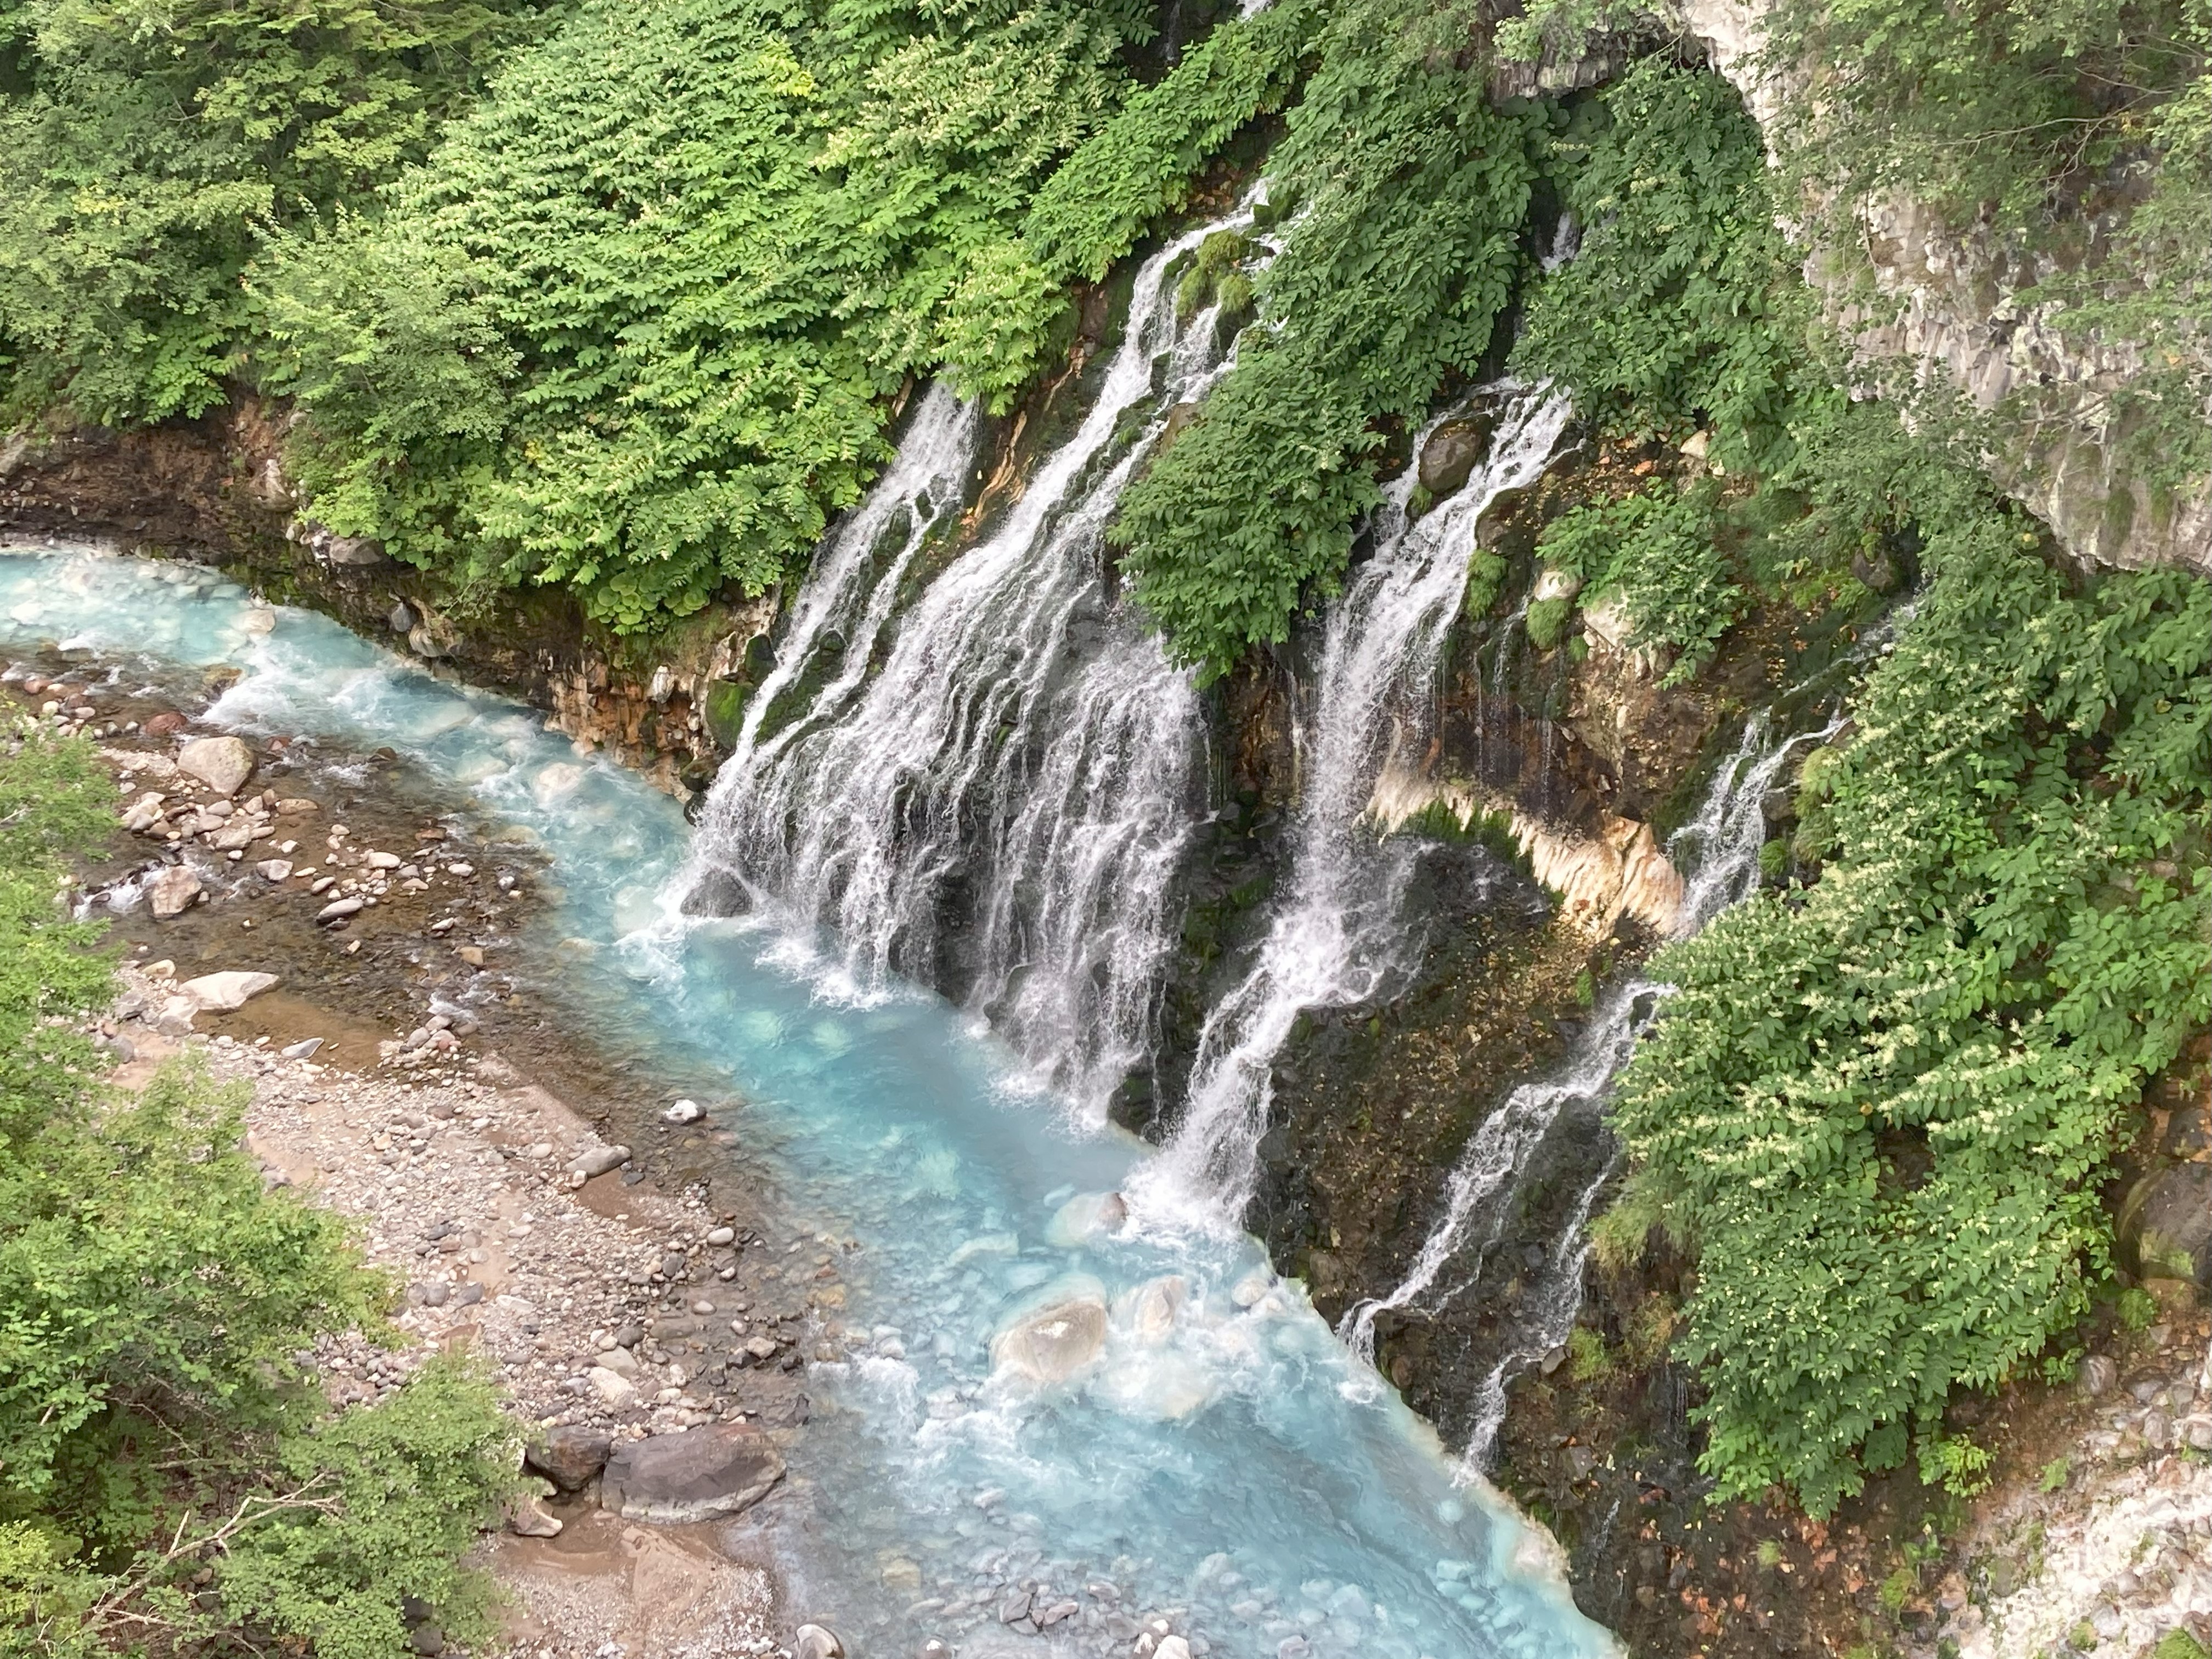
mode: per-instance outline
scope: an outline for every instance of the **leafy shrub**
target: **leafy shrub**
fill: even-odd
[[[1557,596],[1531,602],[1523,620],[1528,640],[1538,650],[1548,652],[1559,645],[1575,611],[1575,600],[1563,596]]]
[[[1726,562],[1716,545],[1716,525],[1701,500],[1694,495],[1641,494],[1606,504],[1577,507],[1547,526],[1538,544],[1546,562],[1584,579],[1586,605],[1617,599],[1629,627],[1629,643],[1639,648],[1663,646],[1677,658],[1661,684],[1680,684],[1700,669],[1740,611],[1743,592],[1729,578]],[[1531,640],[1535,639],[1538,605],[1530,606]]]
[[[2041,556],[2031,523],[1945,466],[1937,449],[1902,467],[1894,440],[1864,435],[1894,415],[1863,410],[1838,425],[1832,465],[1808,453],[1801,465],[1826,477],[1808,533],[1865,533],[1905,520],[1920,535],[1927,588],[1893,651],[1868,673],[1854,708],[1860,732],[1827,772],[1832,858],[1808,892],[1754,896],[1662,956],[1656,969],[1680,988],[1626,1073],[1615,1111],[1640,1173],[1696,1241],[1700,1262],[1682,1354],[1702,1367],[1710,1391],[1705,1464],[1727,1498],[1787,1484],[1817,1514],[1905,1456],[1913,1427],[1935,1436],[1951,1388],[1995,1386],[2081,1313],[2106,1260],[2107,1224],[2094,1198],[2121,1114],[2206,1017],[2207,777],[2212,775],[2212,586],[2176,572],[2109,574],[2075,591]],[[1918,478],[1920,507],[1892,490]]]
[[[1582,230],[1577,257],[1531,281],[1511,362],[1522,374],[1554,377],[1571,391],[1579,413],[1608,434],[1624,438],[1680,437],[1701,424],[1714,429],[1713,456],[1735,469],[1771,464],[1800,397],[1820,388],[1800,386],[1808,306],[1775,218],[1760,133],[1732,88],[1718,76],[1652,56],[1601,92],[1549,145],[1547,167]]]
[[[810,550],[830,514],[855,500],[883,457],[884,393],[943,361],[962,388],[1000,404],[1034,371],[1047,326],[1061,308],[1052,276],[1013,238],[1038,183],[1113,113],[1126,87],[1120,52],[1150,30],[1143,5],[830,3],[776,10],[739,0],[689,0],[647,9],[586,0],[556,36],[513,61],[485,101],[453,125],[429,163],[393,190],[383,217],[287,240],[263,288],[281,351],[274,376],[309,412],[295,463],[319,520],[470,587],[562,583],[610,628],[635,631],[696,611],[725,583],[758,593]]]
[[[1226,21],[1187,54],[1163,81],[1131,96],[1112,121],[1073,155],[1040,190],[1024,222],[1024,237],[1036,259],[1057,278],[1099,281],[1157,218],[1183,205],[1192,180],[1225,143],[1258,115],[1279,108],[1294,85],[1298,60],[1322,6],[1319,0],[1278,0],[1256,15]]]
[[[1283,640],[1303,595],[1333,592],[1351,547],[1354,520],[1380,499],[1372,477],[1380,420],[1419,415],[1449,374],[1474,371],[1510,293],[1534,168],[1528,151],[1536,120],[1491,109],[1480,77],[1461,70],[1415,27],[1429,13],[1417,0],[1362,0],[1339,9],[1321,36],[1319,60],[1270,164],[1270,181],[1302,203],[1281,253],[1258,283],[1262,326],[1240,341],[1238,362],[1177,442],[1126,493],[1114,531],[1138,599],[1166,632],[1172,650],[1210,678],[1224,672],[1250,644]]]
[[[369,191],[427,153],[438,124],[478,89],[490,62],[532,29],[536,8],[526,0],[433,0],[403,9],[345,0],[25,0],[0,16],[0,52],[12,64],[0,85],[0,420],[21,417],[62,399],[82,419],[114,424],[197,415],[227,398],[226,379],[246,367],[258,320],[239,283],[264,225],[297,225]]]

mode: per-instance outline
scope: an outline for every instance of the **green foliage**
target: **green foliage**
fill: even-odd
[[[1486,616],[1496,604],[1509,570],[1508,562],[1495,552],[1478,547],[1470,556],[1468,584],[1462,606],[1462,615],[1469,621],[1477,621]]]
[[[0,12],[0,59],[14,67],[0,88],[0,418],[20,417],[59,399],[84,419],[116,424],[198,413],[221,402],[248,356],[257,319],[239,283],[264,227],[298,223],[364,193],[427,151],[437,124],[480,85],[489,60],[532,26],[527,0],[432,0],[406,8],[343,0],[21,0]]]
[[[2158,1305],[2154,1297],[2139,1286],[2130,1286],[2120,1291],[2116,1300],[2116,1315],[2121,1328],[2131,1334],[2147,1330],[2157,1319]]]
[[[243,1085],[216,1086],[199,1066],[167,1066],[135,1097],[110,1096],[96,1054],[72,1024],[112,994],[111,968],[56,902],[70,854],[88,853],[112,826],[106,781],[88,744],[24,727],[0,753],[0,1621],[6,1650],[77,1658],[122,1638],[184,1644],[251,1616],[262,1628],[353,1659],[404,1653],[398,1599],[410,1593],[438,1604],[462,1631],[483,1598],[456,1563],[514,1484],[514,1437],[485,1382],[434,1365],[375,1410],[332,1414],[300,1361],[321,1334],[376,1323],[389,1287],[362,1268],[334,1216],[264,1188],[258,1165],[240,1147]],[[207,1556],[220,1559],[215,1606],[191,1597],[183,1582]]]
[[[843,0],[782,8],[743,0],[690,0],[647,10],[587,0],[556,36],[513,61],[486,100],[454,125],[428,165],[393,189],[383,216],[287,239],[261,287],[279,347],[272,379],[296,394],[311,417],[294,458],[319,520],[469,587],[566,584],[597,621],[627,632],[695,611],[725,583],[755,593],[778,581],[865,485],[883,457],[884,394],[940,362],[962,389],[1001,404],[1031,375],[1060,301],[1053,276],[1014,237],[1036,185],[1112,114],[1125,88],[1120,52],[1149,31],[1141,5],[886,4]]]
[[[1528,154],[1536,118],[1491,109],[1480,76],[1462,70],[1423,33],[1437,18],[1422,0],[1361,0],[1338,9],[1320,38],[1320,58],[1270,164],[1270,184],[1302,204],[1282,252],[1257,283],[1263,326],[1243,337],[1237,363],[1180,439],[1126,495],[1114,530],[1138,599],[1165,630],[1173,650],[1210,678],[1224,672],[1249,644],[1282,641],[1304,595],[1334,592],[1351,546],[1354,520],[1380,499],[1372,472],[1383,421],[1419,416],[1448,375],[1474,370],[1511,291],[1534,167]]]
[[[2161,1637],[2152,1651],[2152,1659],[2212,1659],[2204,1645],[2185,1629],[2175,1628]]]
[[[1024,223],[1024,236],[1035,258],[1057,278],[1098,282],[1156,219],[1184,205],[1192,181],[1217,151],[1258,115],[1279,108],[1295,82],[1297,63],[1321,6],[1318,0],[1276,0],[1265,12],[1224,23],[1193,50],[1158,84],[1134,94],[1112,121],[1068,160],[1041,189]]]
[[[496,1522],[501,1501],[515,1491],[518,1448],[488,1380],[458,1362],[443,1358],[425,1367],[390,1398],[370,1409],[340,1413],[286,1440],[278,1449],[283,1474],[295,1491],[330,1491],[338,1500],[332,1509],[290,1507],[246,1534],[223,1561],[218,1584],[230,1617],[256,1620],[310,1641],[320,1659],[374,1659],[407,1650],[399,1596],[413,1595],[439,1608],[442,1626],[452,1641],[475,1642],[493,1633],[489,1587],[459,1563],[479,1530]]]
[[[1574,600],[1563,595],[1531,602],[1524,617],[1524,626],[1530,643],[1539,650],[1547,652],[1555,648],[1561,641],[1576,608]]]
[[[1808,892],[1754,896],[1662,957],[1656,969],[1680,988],[1624,1078],[1616,1117],[1640,1170],[1697,1238],[1700,1267],[1682,1354],[1705,1369],[1709,1469],[1726,1498],[1787,1484],[1817,1514],[1903,1456],[1911,1427],[1936,1435],[1950,1388],[1996,1386],[2081,1314],[2106,1261],[2106,1224],[2094,1198],[2122,1113],[2206,1017],[2207,778],[2212,775],[2212,586],[2174,572],[2109,574],[2075,592],[2044,560],[2030,523],[1947,467],[1937,446],[1901,440],[1887,411],[1862,409],[1839,418],[1799,464],[1814,539],[1911,529],[1929,585],[1891,654],[1868,673],[1856,705],[1858,735],[1826,773],[1832,860]]]
[[[1548,564],[1583,578],[1585,606],[1617,603],[1628,626],[1629,643],[1638,648],[1662,647],[1676,658],[1661,684],[1679,685],[1701,668],[1741,610],[1743,591],[1729,579],[1728,565],[1716,544],[1715,520],[1702,494],[1637,494],[1610,503],[1577,507],[1545,527],[1538,549]],[[1530,607],[1531,640],[1535,639],[1537,605]]]
[[[2041,1471],[2037,1483],[2038,1490],[2045,1493],[2054,1492],[2063,1489],[2070,1480],[2071,1471],[2070,1459],[2063,1455],[2048,1462]]]
[[[1601,1384],[1611,1381],[1616,1372],[1617,1365],[1601,1334],[1587,1327],[1577,1326],[1568,1334],[1567,1344],[1570,1374],[1576,1382],[1584,1384]]]
[[[1569,128],[1552,142],[1548,166],[1583,233],[1577,257],[1530,282],[1512,365],[1528,377],[1554,377],[1571,391],[1579,413],[1613,437],[1681,437],[1702,424],[1713,429],[1713,456],[1734,470],[1769,465],[1802,396],[1808,306],[1775,219],[1760,134],[1734,90],[1720,76],[1648,58],[1581,108]]]

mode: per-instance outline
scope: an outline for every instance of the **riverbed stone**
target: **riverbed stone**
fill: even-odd
[[[179,988],[182,994],[191,997],[204,1012],[231,1012],[243,1006],[246,1002],[279,984],[278,975],[264,972],[229,970],[199,976],[185,981]]]
[[[792,1659],[844,1659],[845,1650],[840,1638],[828,1627],[807,1622],[799,1626],[794,1633]]]
[[[591,1179],[619,1168],[631,1156],[627,1146],[592,1146],[579,1152],[568,1164],[568,1172],[572,1178]]]
[[[1103,1286],[1094,1281],[1064,1284],[1059,1294],[1021,1316],[995,1337],[991,1348],[994,1370],[1000,1376],[1038,1384],[1054,1383],[1066,1380],[1093,1361],[1103,1348],[1108,1326],[1108,1310]]]
[[[526,1452],[526,1468],[547,1478],[563,1492],[578,1492],[599,1475],[608,1460],[613,1443],[612,1435],[604,1430],[574,1425],[552,1428],[531,1442]]]
[[[198,874],[188,866],[179,865],[164,867],[146,882],[144,889],[152,915],[156,919],[173,918],[190,907],[203,891],[203,884]]]
[[[222,796],[234,795],[251,778],[256,761],[252,749],[240,738],[227,735],[194,739],[183,744],[175,757],[179,769],[197,779]]]
[[[784,1475],[784,1459],[760,1431],[734,1424],[692,1428],[616,1445],[601,1477],[601,1505],[624,1518],[664,1524],[687,1524],[740,1513],[765,1496]]]

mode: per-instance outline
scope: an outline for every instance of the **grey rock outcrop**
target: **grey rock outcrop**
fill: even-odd
[[[784,1474],[784,1459],[760,1431],[737,1425],[714,1425],[621,1443],[613,1449],[601,1477],[601,1506],[624,1518],[664,1524],[686,1524],[738,1514],[765,1497]]]

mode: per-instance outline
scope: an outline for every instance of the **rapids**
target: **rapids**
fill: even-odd
[[[127,674],[165,665],[235,665],[244,674],[210,711],[210,722],[252,734],[304,735],[346,750],[390,745],[478,812],[538,837],[553,866],[550,912],[519,949],[533,994],[571,1026],[639,1062],[717,1067],[744,1108],[733,1120],[766,1164],[795,1250],[818,1238],[845,1246],[844,1360],[810,1369],[816,1416],[793,1450],[790,1489],[763,1522],[782,1556],[793,1613],[835,1625],[856,1656],[902,1656],[941,1636],[964,1655],[1126,1655],[1130,1635],[1088,1613],[1031,1638],[1002,1630],[993,1607],[998,1583],[1038,1577],[1143,1617],[1159,1614],[1223,1659],[1345,1655],[1378,1659],[1566,1659],[1609,1651],[1610,1638],[1574,1611],[1527,1533],[1334,1335],[1243,1235],[1107,1229],[1093,1195],[1122,1188],[1154,1154],[1066,1103],[1036,1095],[1024,1060],[936,997],[883,976],[864,1002],[838,997],[836,978],[779,956],[772,932],[679,914],[691,839],[678,809],[631,775],[575,750],[514,702],[447,684],[310,612],[265,607],[211,572],[73,550],[15,550],[0,560],[0,644],[86,647]],[[1038,1384],[993,1361],[994,1339],[1040,1304],[1089,1298],[1112,1309],[1099,1348],[1061,1381]]]

